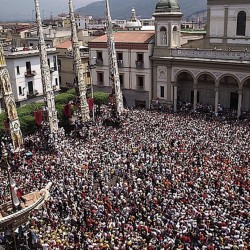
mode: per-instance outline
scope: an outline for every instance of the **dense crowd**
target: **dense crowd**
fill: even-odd
[[[192,116],[161,113],[139,110],[132,110],[122,117],[120,127],[103,126],[102,120],[97,120],[95,125],[89,127],[87,139],[73,138],[61,132],[54,151],[50,153],[41,150],[39,137],[34,136],[26,137],[25,144],[33,154],[25,157],[15,154],[10,162],[12,169],[11,174],[24,193],[43,188],[50,180],[52,183],[51,196],[42,209],[33,213],[30,217],[27,232],[26,230],[28,244],[31,249],[112,249],[116,250],[145,249],[149,250],[158,249],[250,249],[250,129],[248,124],[223,121],[198,119]],[[5,176],[0,172],[0,202],[7,201]],[[4,240],[4,234],[0,239]]]

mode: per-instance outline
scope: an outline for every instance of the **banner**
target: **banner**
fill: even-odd
[[[34,112],[35,122],[38,126],[41,126],[43,117],[43,111],[42,110],[38,110]]]
[[[69,103],[64,106],[64,112],[63,110],[65,117],[70,118],[72,116],[71,109],[71,104]]]
[[[88,98],[88,103],[90,112],[91,111],[93,111],[94,102],[94,98]]]

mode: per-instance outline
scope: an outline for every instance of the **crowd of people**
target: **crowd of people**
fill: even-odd
[[[126,250],[139,249],[143,250],[170,249],[239,249],[246,250],[250,248],[250,131],[249,124],[237,122],[220,121],[213,119],[208,120],[188,115],[169,114],[142,110],[129,110],[120,120],[120,127],[104,126],[100,117],[95,124],[88,128],[88,137],[83,139],[69,136],[62,131],[57,139],[57,144],[53,152],[46,152],[37,146],[40,142],[39,137],[30,136],[25,139],[25,143],[32,156],[13,154],[10,160],[12,176],[25,194],[37,189],[42,189],[48,182],[52,181],[51,197],[40,210],[32,213],[24,232],[19,233],[18,237],[26,241],[29,249],[50,249],[56,250],[67,249]],[[2,203],[9,199],[6,184],[4,172],[0,172],[0,202]],[[0,238],[4,243],[5,235],[1,234]]]

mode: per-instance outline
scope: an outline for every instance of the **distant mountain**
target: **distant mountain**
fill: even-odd
[[[111,12],[112,19],[126,19],[126,20],[130,18],[131,10],[134,6],[135,7],[137,15],[143,18],[150,18],[154,12],[156,4],[157,4],[158,0],[125,0],[127,1],[121,0],[110,0],[110,4]],[[203,11],[207,9],[207,0],[179,0],[179,5],[180,3],[181,10],[186,18],[195,13]],[[90,15],[96,18],[103,18],[105,15],[105,1],[99,1],[87,5],[87,6],[80,8],[74,12],[79,13],[82,15]]]

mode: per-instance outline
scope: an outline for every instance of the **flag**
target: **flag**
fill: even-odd
[[[71,104],[69,103],[64,106],[64,111],[63,111],[65,116],[69,118],[72,116],[71,111]]]
[[[42,110],[38,110],[34,112],[35,122],[38,126],[41,126],[42,122],[43,115],[43,111]]]
[[[94,98],[88,98],[88,100],[89,110],[92,111],[93,110],[94,102]]]
[[[17,192],[18,188],[16,187],[16,183],[14,179],[11,177],[10,176],[10,181],[11,191],[12,195],[13,203],[16,207],[20,205],[20,203],[19,199],[17,195]]]

